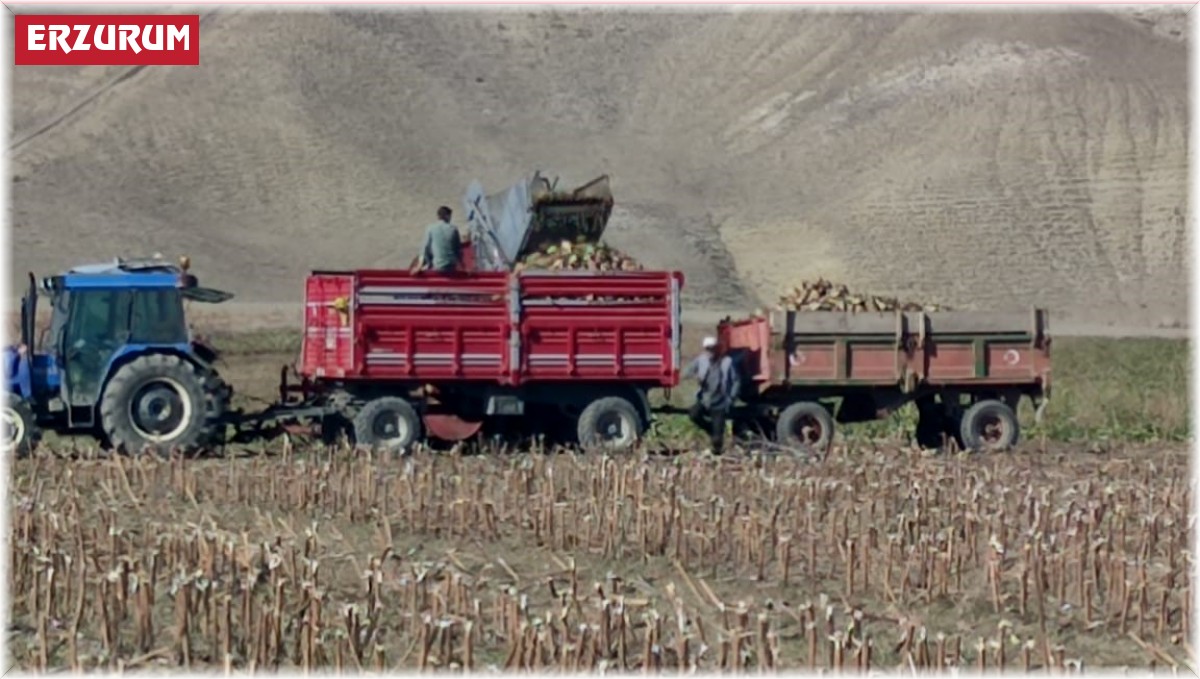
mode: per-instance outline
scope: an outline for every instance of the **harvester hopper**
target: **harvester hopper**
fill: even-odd
[[[553,183],[536,171],[531,177],[523,180],[498,193],[486,195],[480,182],[476,181],[471,184],[464,198],[469,233],[474,253],[474,269],[480,271],[510,271],[524,258],[550,244],[565,240],[597,243],[603,234],[612,211],[613,199],[607,174],[571,190],[557,190],[557,181]]]

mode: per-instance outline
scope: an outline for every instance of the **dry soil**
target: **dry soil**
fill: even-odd
[[[786,285],[821,274],[869,291],[978,309],[1050,306],[1059,321],[1113,329],[1183,327],[1187,322],[1187,21],[1181,11],[849,12],[828,10],[715,12],[552,11],[459,12],[336,10],[286,14],[225,7],[203,11],[200,68],[21,68],[14,71],[10,143],[14,277],[123,254],[188,253],[202,279],[255,304],[299,302],[304,274],[312,268],[405,266],[438,204],[458,205],[471,179],[495,191],[537,168],[575,184],[610,173],[618,204],[607,238],[648,265],[685,271],[689,309],[743,309],[771,302]]]

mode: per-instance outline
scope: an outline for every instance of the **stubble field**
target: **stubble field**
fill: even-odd
[[[937,458],[891,445],[839,448],[824,459],[537,455],[437,456],[377,460],[343,451],[285,450],[276,455],[199,461],[35,459],[18,465],[11,488],[13,620],[8,639],[14,662],[22,668],[403,669],[437,668],[632,669],[973,668],[1184,667],[1192,621],[1186,450],[1179,446],[1125,447],[1099,455],[1057,446],[979,458]]]
[[[8,640],[11,664],[23,669],[340,669],[501,668],[669,670],[950,667],[1030,669],[1112,666],[1187,668],[1192,619],[1186,344],[1167,340],[1068,340],[1055,345],[1056,396],[1044,427],[1027,431],[1021,450],[995,455],[932,454],[907,445],[912,423],[905,416],[848,431],[822,459],[740,450],[721,459],[655,453],[655,443],[694,436],[682,422],[667,420],[642,452],[606,457],[548,451],[428,452],[397,460],[290,439],[191,461],[99,457],[87,439],[51,440],[30,459],[15,461],[9,489],[11,622]],[[268,397],[280,363],[292,360],[295,340],[284,333],[220,337],[230,351],[223,369],[247,401]]]

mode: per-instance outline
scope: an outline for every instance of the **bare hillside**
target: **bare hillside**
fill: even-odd
[[[899,13],[789,12],[689,13],[336,11],[282,14],[224,10],[203,20],[200,68],[15,70],[12,122],[15,276],[129,252],[187,252],[205,280],[235,291],[246,302],[295,302],[308,268],[407,265],[437,204],[458,206],[467,182],[478,177],[491,190],[539,167],[575,183],[609,172],[618,203],[608,239],[650,266],[684,270],[691,304],[716,309],[772,302],[781,286],[822,274],[877,293],[923,298],[964,307],[1045,305],[1080,319],[1171,325],[1187,320],[1187,62],[1181,15],[1094,13]]]

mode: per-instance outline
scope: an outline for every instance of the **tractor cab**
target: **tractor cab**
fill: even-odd
[[[190,261],[181,257],[178,265],[160,258],[127,260],[77,267],[57,275],[41,279],[40,286],[31,272],[21,308],[21,344],[5,349],[9,402],[5,411],[4,425],[26,413],[34,419],[28,426],[58,419],[67,430],[103,426],[102,404],[117,372],[136,360],[155,356],[173,357],[170,362],[197,366],[197,374],[206,370],[206,352],[195,347],[185,319],[184,300],[212,303],[226,302],[233,294],[199,286],[196,277],[188,272]],[[45,297],[50,306],[50,328],[37,332],[38,297]],[[146,410],[141,433],[153,433],[154,427],[147,424],[155,415]],[[136,402],[150,397],[144,394],[131,394]]]

